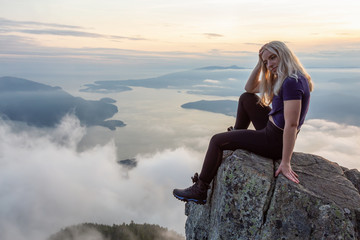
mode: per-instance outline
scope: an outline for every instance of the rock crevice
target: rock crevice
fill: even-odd
[[[360,197],[359,193],[360,179],[359,171],[346,169],[319,156],[301,153],[293,153],[292,166],[299,176],[300,184],[295,184],[281,175],[275,179],[274,172],[279,163],[242,150],[238,150],[234,152],[225,152],[223,161],[213,182],[211,190],[208,195],[207,205],[197,205],[193,203],[187,203],[185,213],[188,217],[186,223],[186,239],[224,239],[228,240],[235,239],[322,239],[358,239],[360,231]]]
[[[265,224],[267,217],[268,212],[270,207],[271,199],[272,199],[275,192],[275,187],[277,178],[274,178],[273,184],[272,184],[269,192],[271,192],[268,195],[268,201],[266,205],[264,205],[263,216],[263,222],[261,227]],[[275,171],[276,167],[275,164],[276,166],[275,161],[273,165],[274,167],[273,175],[274,174],[275,176]]]

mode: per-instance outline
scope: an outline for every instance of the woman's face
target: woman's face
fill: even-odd
[[[261,57],[262,57],[262,59],[263,63],[266,67],[272,74],[276,74],[277,73],[277,69],[280,61],[279,57],[275,54],[270,52],[271,51],[265,50],[264,50]]]

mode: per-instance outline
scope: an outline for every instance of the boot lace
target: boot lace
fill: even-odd
[[[193,177],[191,177],[193,183],[197,183],[199,179],[198,173],[195,173]]]

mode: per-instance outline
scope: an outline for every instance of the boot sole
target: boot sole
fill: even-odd
[[[185,202],[189,202],[189,201],[202,205],[206,204],[206,200],[201,200],[189,198],[182,197],[177,195],[174,193],[173,192],[174,197],[181,201]]]

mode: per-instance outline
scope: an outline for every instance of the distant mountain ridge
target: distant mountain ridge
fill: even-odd
[[[237,70],[240,69],[244,69],[246,68],[242,68],[235,65],[233,65],[225,67],[221,66],[210,66],[194,69],[197,70],[226,70],[233,69]]]
[[[78,117],[81,123],[88,126],[98,125],[106,127],[112,130],[126,125],[122,121],[116,120],[105,120],[112,117],[118,110],[116,106],[112,104],[115,100],[107,98],[97,101],[86,100],[82,98],[73,96],[63,90],[59,87],[54,87],[32,81],[25,79],[13,77],[0,77],[0,117],[10,120],[15,121],[25,122],[30,125],[38,127],[52,127],[59,123],[62,118],[67,114],[72,113]]]
[[[248,71],[244,68],[239,67],[235,65],[231,66],[209,66],[190,70],[171,73],[166,74],[156,77],[141,79],[115,80],[96,81],[90,84],[85,84],[80,91],[93,93],[93,92],[105,94],[108,93],[131,91],[133,87],[142,87],[156,89],[174,89],[185,90],[191,94],[196,94],[218,96],[239,96],[239,89],[243,89],[244,81],[248,76]]]
[[[199,101],[186,103],[180,106],[183,108],[188,109],[195,109],[209,112],[218,113],[224,114],[228,116],[236,116],[237,106],[237,101],[229,100],[216,100],[212,101],[206,100],[201,100]]]
[[[31,91],[54,91],[61,90],[61,88],[59,87],[53,87],[43,84],[39,83],[29,80],[7,76],[0,78],[0,93],[6,92],[10,92]]]

